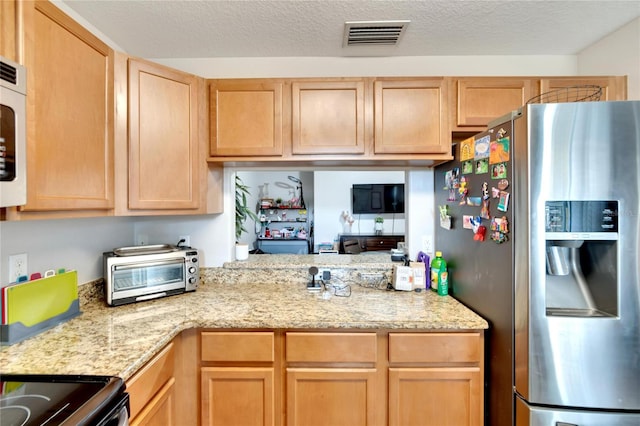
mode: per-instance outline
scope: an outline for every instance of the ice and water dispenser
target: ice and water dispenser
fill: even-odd
[[[618,316],[618,275],[617,271],[618,259],[618,201],[546,201],[545,206],[546,272],[545,279],[546,315],[551,316],[608,317]]]

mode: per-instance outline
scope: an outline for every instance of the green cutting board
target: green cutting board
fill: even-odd
[[[8,324],[19,322],[28,327],[32,326],[67,311],[74,300],[78,299],[77,276],[77,271],[73,270],[62,274],[14,285],[6,289],[6,303]]]

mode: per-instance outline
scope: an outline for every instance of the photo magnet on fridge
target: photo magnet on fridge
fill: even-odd
[[[491,165],[491,179],[503,179],[507,177],[507,170],[506,163],[502,162],[504,163],[500,163]]]
[[[472,174],[474,170],[474,164],[473,160],[468,160],[463,162],[462,163],[462,174]]]
[[[476,174],[480,174],[487,173],[489,169],[488,159],[484,157],[484,159],[475,160],[475,163],[476,167],[475,172]]]

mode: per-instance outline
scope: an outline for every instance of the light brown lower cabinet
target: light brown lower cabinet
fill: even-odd
[[[484,331],[432,332],[408,330],[254,330],[211,330],[189,329],[181,333],[125,383],[130,393],[131,425],[222,426],[334,426],[338,425],[403,426],[481,426],[484,421]]]
[[[360,426],[381,424],[377,418],[379,389],[376,369],[356,368],[287,368],[287,374],[286,407],[287,425],[341,425]]]
[[[276,408],[277,404],[276,385],[276,333],[272,331],[258,332],[227,331],[213,332],[203,331],[201,335],[201,345],[200,356],[202,365],[200,371],[201,425],[222,426],[242,425],[247,426],[272,426],[276,424]]]
[[[175,378],[171,377],[158,392],[146,405],[134,419],[130,423],[131,426],[143,426],[162,425],[169,426],[178,424],[175,420],[175,395],[176,391],[175,386]]]
[[[427,368],[389,368],[389,426],[433,425],[444,426],[473,425],[482,426],[482,375],[479,367],[431,367]]]
[[[130,379],[125,384],[130,397],[130,425],[177,425],[175,414],[175,380],[174,373],[176,346],[176,342],[171,342]]]
[[[479,426],[483,424],[484,408],[483,381],[484,345],[483,334],[478,332],[468,333],[399,333],[391,332],[389,336],[389,354],[388,417],[390,426],[432,425],[436,426]]]
[[[201,371],[202,413],[202,425],[274,425],[274,403],[275,399],[274,384],[274,370],[271,366],[266,368],[254,367],[203,367]]]

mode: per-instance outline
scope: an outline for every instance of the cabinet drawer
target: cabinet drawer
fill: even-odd
[[[168,381],[173,377],[174,371],[174,364],[175,354],[174,343],[170,343],[157,355],[150,361],[137,373],[132,378],[126,382],[126,387],[130,397],[130,417],[133,419]]]
[[[365,239],[365,246],[367,251],[388,250],[397,248],[397,244],[398,240],[397,238],[383,237],[370,237]]]
[[[389,363],[461,363],[480,362],[482,358],[482,341],[479,333],[389,333]]]
[[[286,362],[349,363],[375,363],[377,359],[376,342],[376,333],[312,333],[290,332],[286,334]]]
[[[225,361],[248,362],[274,362],[274,332],[201,332],[201,357],[202,361]]]

